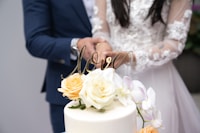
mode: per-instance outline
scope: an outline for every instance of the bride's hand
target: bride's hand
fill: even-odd
[[[95,49],[96,47],[96,50],[97,54],[93,57],[95,57],[94,60],[96,68],[100,68],[101,66],[105,64],[105,60],[107,56],[106,57],[107,52],[111,52],[112,50],[112,48],[108,42],[100,42],[102,43],[97,43]]]
[[[117,68],[124,64],[129,62],[130,60],[129,52],[107,52],[106,55],[107,57],[111,57],[112,59],[112,64],[111,62],[110,67],[112,67],[116,69]]]

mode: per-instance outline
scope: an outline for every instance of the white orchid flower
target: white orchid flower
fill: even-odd
[[[141,103],[142,103],[142,101],[146,99],[147,95],[146,89],[144,85],[139,81],[137,80],[133,80],[132,83],[131,87],[132,86],[131,94],[136,104]]]
[[[148,110],[154,107],[155,107],[155,99],[156,95],[154,90],[150,87],[147,91],[147,94],[145,99],[142,103],[142,109],[144,110]]]
[[[157,110],[156,111],[155,110],[153,114],[153,118],[151,122],[151,123],[153,127],[158,128],[162,126],[162,123],[161,112]]]
[[[151,108],[153,109],[145,110],[140,110],[141,113],[143,117],[146,122],[150,122],[151,124],[154,128],[158,128],[162,126],[162,123],[161,112],[155,108]]]
[[[117,98],[122,104],[126,106],[126,105],[131,104],[135,104],[132,100],[130,89],[132,80],[131,79],[130,77],[126,76],[124,76],[123,79],[124,80],[120,80],[120,82],[122,81],[122,83],[119,84],[119,82],[115,83],[118,84],[117,93]]]

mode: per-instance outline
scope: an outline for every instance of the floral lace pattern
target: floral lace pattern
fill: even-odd
[[[93,27],[93,32],[94,36],[97,36],[105,38],[109,38],[109,41],[113,49],[119,51],[131,51],[134,53],[136,60],[135,66],[134,67],[135,71],[139,71],[164,64],[177,57],[182,51],[185,45],[185,43],[190,24],[190,20],[192,15],[191,6],[192,1],[186,0],[181,0],[182,2],[178,3],[180,7],[181,3],[184,7],[173,11],[173,6],[178,6],[173,0],[167,0],[164,4],[162,12],[162,16],[165,23],[166,21],[166,25],[160,22],[155,23],[152,27],[151,22],[151,18],[146,19],[149,9],[153,3],[154,0],[131,0],[130,11],[130,24],[129,28],[121,28],[117,21],[115,20],[115,16],[112,10],[111,2],[110,0],[106,0],[106,15],[106,19],[99,15],[102,10],[97,9],[102,7],[98,6],[98,1],[95,10],[95,16],[92,21]],[[105,27],[106,23],[109,25],[109,29]]]

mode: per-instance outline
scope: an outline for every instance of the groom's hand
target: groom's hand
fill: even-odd
[[[86,60],[90,59],[94,53],[95,51],[96,53],[95,48],[96,44],[99,43],[105,42],[106,41],[100,38],[94,38],[89,37],[80,39],[79,40],[77,43],[77,47],[80,52],[82,48],[83,50],[83,47],[85,47],[83,55],[83,58]]]

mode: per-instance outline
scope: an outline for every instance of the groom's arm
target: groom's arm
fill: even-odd
[[[23,4],[24,22],[24,30],[25,34],[26,46],[28,50],[33,56],[46,59],[48,60],[55,61],[64,60],[64,61],[66,65],[70,65],[71,42],[71,38],[58,38],[54,37],[54,35],[52,27],[52,23],[50,4],[47,0],[23,0]]]

